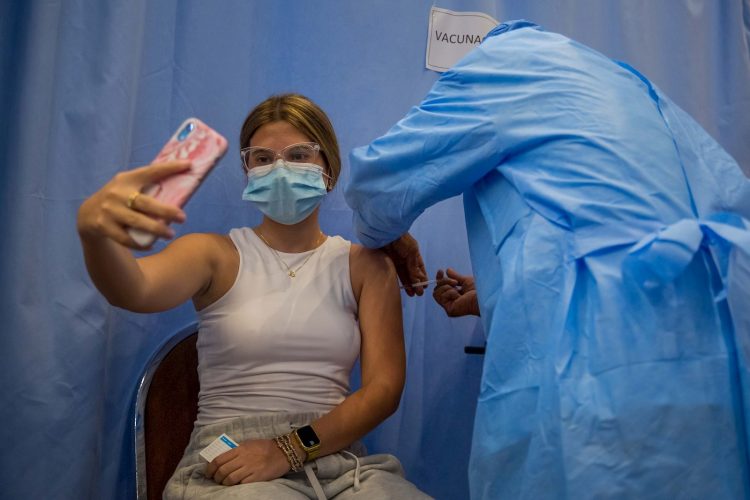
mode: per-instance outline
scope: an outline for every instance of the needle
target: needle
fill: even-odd
[[[409,287],[426,286],[432,284],[437,283],[437,280],[426,280],[428,281],[424,281],[415,283],[408,285],[403,285],[399,287],[402,289]]]

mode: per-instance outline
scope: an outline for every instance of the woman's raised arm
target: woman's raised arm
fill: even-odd
[[[142,259],[136,259],[130,250],[140,248],[127,232],[127,228],[137,228],[163,238],[172,238],[174,234],[167,224],[186,220],[184,212],[177,207],[161,203],[144,194],[137,194],[147,185],[189,168],[190,163],[182,161],[150,165],[119,174],[84,202],[79,209],[77,226],[88,271],[95,285],[112,305],[138,312],[155,312],[175,307],[196,294],[210,282],[215,243],[211,235],[189,235],[174,242],[161,252]]]

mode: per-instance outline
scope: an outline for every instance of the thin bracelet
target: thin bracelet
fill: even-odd
[[[300,472],[304,467],[292,445],[289,434],[278,436],[272,439],[285,455],[292,471],[295,472]]]

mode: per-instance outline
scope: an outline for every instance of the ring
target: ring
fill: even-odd
[[[136,200],[142,193],[139,191],[133,191],[128,197],[126,203],[127,208],[132,209]]]

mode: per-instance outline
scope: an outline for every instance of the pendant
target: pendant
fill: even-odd
[[[292,278],[296,277],[296,275],[294,271],[292,270],[291,269],[288,273],[288,275],[291,279]]]

